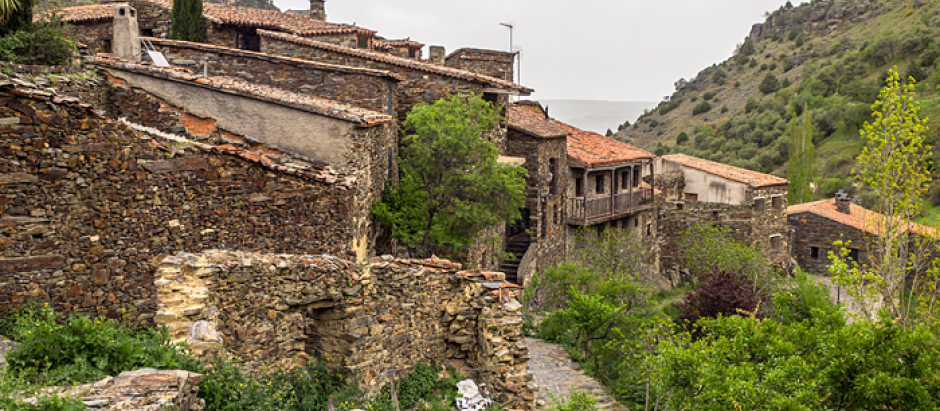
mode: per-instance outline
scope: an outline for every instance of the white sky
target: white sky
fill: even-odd
[[[578,1],[538,0],[326,0],[326,10],[329,22],[355,23],[388,38],[409,38],[430,45],[444,45],[448,53],[461,47],[474,47],[506,50],[509,46],[509,30],[499,25],[501,21],[515,24],[514,45],[522,54],[521,83],[536,90],[532,98],[631,101],[657,101],[673,92],[673,83],[681,77],[690,78],[703,68],[726,59],[749,32],[751,25],[763,21],[764,12],[778,9],[787,0],[584,0]],[[309,9],[308,0],[275,0],[275,5],[283,9]]]

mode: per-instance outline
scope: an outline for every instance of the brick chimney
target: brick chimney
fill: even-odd
[[[443,65],[445,64],[445,48],[442,46],[429,46],[429,55],[428,62],[432,64]]]
[[[126,60],[133,61],[141,61],[141,46],[137,16],[137,12],[134,8],[127,5],[118,5],[114,7],[114,16],[112,22],[112,52],[115,57]]]
[[[326,21],[325,0],[310,0],[310,18],[321,21]]]
[[[836,195],[835,201],[836,207],[838,212],[845,214],[850,214],[850,206],[851,202],[847,195],[841,193]]]

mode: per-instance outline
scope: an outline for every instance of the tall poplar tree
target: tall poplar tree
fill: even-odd
[[[814,176],[815,148],[813,142],[813,134],[811,114],[809,112],[808,107],[804,106],[803,113],[798,122],[796,118],[791,122],[789,130],[790,138],[790,156],[787,167],[787,177],[789,181],[788,203],[792,205],[812,201],[812,191],[810,185]]]
[[[204,42],[206,39],[206,29],[203,14],[203,0],[174,0],[171,15],[171,24],[169,36],[171,39],[195,42]]]

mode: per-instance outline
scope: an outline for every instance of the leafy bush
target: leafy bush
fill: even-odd
[[[710,111],[712,107],[708,102],[704,101],[695,106],[692,110],[692,114],[695,115],[701,114]]]
[[[575,390],[571,394],[569,399],[567,400],[551,395],[552,405],[548,408],[552,411],[595,411],[599,410],[598,405],[598,400],[589,394],[579,390]]]
[[[711,91],[703,94],[702,99],[706,101],[709,101],[713,99],[717,94],[716,92],[712,91]]]
[[[828,288],[809,277],[802,270],[798,270],[791,284],[773,295],[772,303],[769,308],[770,316],[783,324],[793,324],[817,318],[830,318],[838,315],[840,308],[831,301]]]
[[[36,312],[24,313],[17,319],[9,337],[18,343],[17,348],[6,356],[10,372],[34,383],[41,384],[64,384],[88,382],[127,371],[145,367],[165,369],[192,369],[195,365],[182,346],[169,343],[169,335],[165,328],[157,329],[146,328],[128,329],[111,320],[93,319],[86,316],[72,316],[63,325],[56,321],[57,315],[50,307],[42,307]]]
[[[745,113],[750,113],[755,110],[759,108],[760,105],[759,105],[758,101],[753,98],[749,98],[746,103],[745,106]]]
[[[683,131],[677,136],[676,140],[676,144],[678,145],[682,145],[689,141],[689,137],[687,133]]]
[[[762,288],[774,270],[758,251],[748,246],[739,243],[732,239],[727,228],[712,226],[708,224],[699,224],[692,227],[681,236],[679,241],[680,259],[684,267],[690,271],[693,276],[699,277],[723,272],[744,274]]]
[[[69,63],[75,49],[74,45],[63,37],[62,28],[54,23],[41,22],[33,25],[30,30],[17,31],[0,38],[0,60],[21,64],[62,65]]]
[[[779,80],[772,74],[768,73],[763,79],[757,88],[764,94],[768,94],[773,93],[779,90],[780,88]]]
[[[696,286],[677,307],[680,313],[680,318],[692,327],[700,318],[716,318],[720,316],[728,316],[751,313],[755,317],[760,304],[767,298],[758,293],[748,276],[742,273],[732,272],[718,272],[716,273],[707,273],[699,276],[699,282]]]
[[[670,101],[661,103],[658,109],[660,115],[664,115],[670,112],[681,105],[682,101],[681,97]]]

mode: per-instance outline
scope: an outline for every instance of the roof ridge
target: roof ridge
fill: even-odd
[[[747,184],[756,188],[780,185],[789,184],[789,181],[783,178],[769,174],[730,165],[680,153],[661,156],[662,159],[700,170],[732,180]]]
[[[425,62],[372,51],[351,48],[324,42],[311,38],[303,37],[287,33],[258,29],[258,35],[275,38],[280,40],[337,52],[376,61],[383,62],[399,66],[461,79],[497,85],[526,93],[535,91],[524,86],[496,78],[469,71],[429,63]]]

